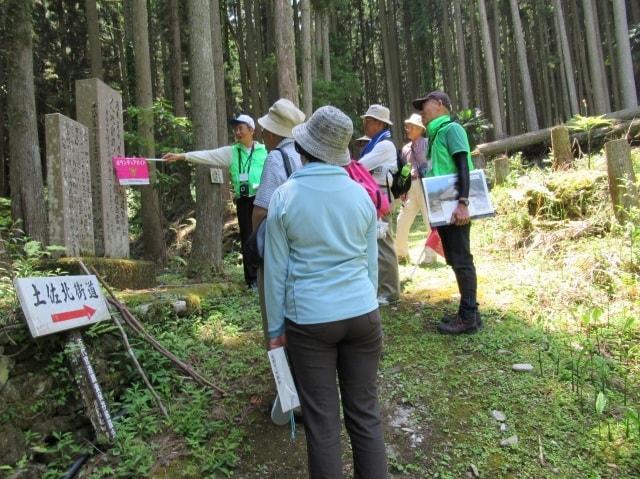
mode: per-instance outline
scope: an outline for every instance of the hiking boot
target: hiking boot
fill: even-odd
[[[472,334],[476,333],[479,329],[478,322],[474,319],[464,319],[457,314],[456,317],[448,322],[443,322],[438,325],[437,329],[439,333],[444,334],[454,335],[465,334]]]
[[[452,313],[450,314],[446,314],[442,317],[441,322],[442,323],[449,323],[454,320],[458,317],[458,313]],[[476,312],[475,319],[475,324],[478,330],[480,330],[484,327],[483,322],[481,316],[479,312]]]

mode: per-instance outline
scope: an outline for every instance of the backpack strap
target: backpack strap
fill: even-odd
[[[289,156],[285,153],[283,149],[279,148],[276,148],[276,152],[277,150],[281,155],[283,159],[283,163],[286,173],[286,177],[289,178],[292,173],[292,169],[291,162]]]

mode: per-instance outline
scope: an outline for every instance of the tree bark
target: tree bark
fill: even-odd
[[[327,12],[323,12],[321,15],[322,37],[321,35],[322,43],[321,41],[322,49],[322,55],[323,77],[326,82],[331,82],[332,80],[331,62],[330,53],[330,39],[329,16]]]
[[[513,31],[515,39],[520,74],[522,85],[524,108],[527,127],[528,131],[534,131],[539,129],[536,109],[527,59],[526,49],[524,37],[517,0],[509,0],[512,14]]]
[[[479,17],[483,46],[485,57],[485,67],[490,108],[495,137],[499,139],[504,135],[498,97],[492,45],[485,4],[485,0],[478,0]]]
[[[312,99],[312,66],[313,62],[312,58],[311,31],[311,11],[310,0],[300,0],[301,20],[301,46],[302,54],[301,58],[302,78],[302,103],[304,113],[309,117],[312,113],[313,108]]]
[[[214,76],[216,104],[216,109],[217,145],[225,145],[228,141],[227,118],[226,101],[225,76],[221,19],[219,0],[210,0],[210,14],[211,36]],[[253,88],[257,88],[254,84]]]
[[[454,60],[454,55],[452,49],[452,41],[453,33],[451,30],[451,22],[449,13],[450,7],[449,2],[442,2],[441,7],[441,16],[442,36],[440,39],[440,47],[444,89],[449,95],[454,108],[459,108],[457,96],[456,84],[453,64]],[[393,30],[394,26],[390,25],[389,31]],[[389,8],[388,15],[393,14]]]
[[[482,71],[482,65],[479,45],[480,41],[478,31],[478,23],[476,17],[475,7],[471,12],[470,24],[471,46],[471,50],[473,62],[473,67],[471,71],[476,72]],[[483,99],[482,88],[482,83],[478,77],[474,75],[473,85],[474,97],[472,101],[475,106],[481,108],[483,111],[486,110]]]
[[[184,86],[182,74],[182,48],[180,26],[180,20],[178,0],[169,0],[169,27],[171,42],[170,72],[174,112],[176,116],[185,117],[186,113],[184,93]]]
[[[604,28],[604,34],[607,57],[605,61],[604,57],[602,63],[605,68],[605,76],[607,69],[610,73],[609,77],[610,79],[610,88],[607,90],[611,92],[610,99],[611,103],[610,107],[615,111],[621,108],[621,99],[618,75],[619,70],[618,57],[615,52],[616,42],[615,36],[613,30],[613,14],[609,10],[605,3],[600,3],[600,12],[597,16],[600,21],[600,28]],[[596,11],[594,5],[594,12]]]
[[[187,5],[190,30],[189,45],[189,61],[191,77],[192,110],[194,139],[194,149],[199,150],[217,147],[216,107],[217,99],[215,77],[221,73],[214,71],[214,62],[212,50],[210,0],[188,0]],[[212,268],[214,272],[220,272],[222,268],[222,237],[224,205],[223,207],[220,184],[211,184],[209,168],[198,165],[196,169],[196,227],[189,265],[190,273],[198,275]]]
[[[99,18],[97,10],[96,0],[86,0],[85,5],[87,24],[88,45],[91,69],[91,76],[95,78],[103,79],[103,71],[102,56],[99,32]]]
[[[494,180],[496,185],[504,184],[509,173],[510,168],[509,161],[509,157],[506,155],[501,155],[494,160]]]
[[[33,67],[33,46],[32,39],[33,33],[32,14],[34,6],[33,0],[6,0],[6,25],[11,25],[11,29],[7,29],[7,101],[12,209],[15,220],[23,220],[22,229],[33,239],[46,244],[48,240],[48,229],[43,182],[42,165],[40,155],[36,114]]]
[[[613,0],[613,8],[617,49],[619,74],[619,83],[621,88],[622,98],[622,108],[632,108],[638,105],[638,101],[631,54],[625,0]]]
[[[235,17],[237,26],[235,33],[235,37],[238,54],[238,59],[240,78],[240,83],[242,94],[242,110],[245,112],[253,111],[255,116],[256,107],[253,103],[252,96],[251,79],[249,75],[249,70],[247,57],[248,51],[246,47],[245,36],[244,32],[245,28],[245,19],[243,15],[243,5],[241,0],[234,0]]]
[[[7,101],[6,92],[0,89],[0,197],[7,197],[9,193],[7,171],[8,173],[5,139],[5,126],[6,101]],[[4,55],[0,57],[0,85],[5,85],[6,80],[5,73],[5,58]]]
[[[389,32],[389,18],[385,0],[378,0],[380,29],[382,33],[382,39],[384,62],[387,90],[387,96],[391,113],[391,119],[394,124],[400,125],[402,108],[398,93],[398,87],[400,83],[396,75],[400,72],[394,71],[392,59],[393,52]],[[395,144],[399,145],[402,140],[402,133],[400,128],[394,128],[392,134]]]
[[[579,113],[579,108],[575,82],[575,77],[572,58],[563,13],[561,0],[553,0],[554,6],[554,11],[557,29],[557,37],[560,45],[561,61],[565,74],[565,82],[569,98],[570,116]]]
[[[142,155],[146,157],[155,157],[155,152],[153,104],[148,32],[148,18],[146,0],[132,0],[132,19],[135,26],[133,30],[133,37],[136,79],[136,92],[137,104],[140,108],[140,114],[138,118],[138,133],[143,140]],[[145,257],[163,265],[166,261],[166,249],[164,238],[163,224],[164,220],[155,184],[156,178],[156,170],[155,165],[152,161],[149,165],[150,185],[140,187],[141,193],[141,206],[142,234]]]
[[[500,0],[492,0],[492,14],[493,20],[491,25],[493,37],[492,47],[493,47],[496,77],[496,85],[498,93],[498,102],[500,110],[500,116],[502,120],[502,128],[504,133],[506,126],[504,93],[503,80],[503,70],[501,49],[502,43],[500,25],[501,21],[500,4]]]
[[[246,41],[245,45],[247,70],[249,83],[251,102],[251,110],[255,118],[261,115],[264,110],[260,97],[261,92],[259,75],[258,70],[258,58],[260,58],[260,52],[257,47],[259,34],[256,24],[256,18],[253,11],[254,0],[245,0],[245,19]]]
[[[460,0],[453,0],[455,30],[455,34],[457,49],[459,97],[460,104],[463,109],[468,109],[469,107],[468,85],[466,67],[466,49],[464,39],[464,35],[462,23],[462,12]],[[412,62],[412,57],[409,57],[409,61]]]
[[[591,0],[582,0],[583,10],[584,14],[585,30],[584,35],[586,39],[589,61],[590,80],[593,86],[593,106],[596,114],[608,113],[610,110],[610,104],[605,83],[606,79],[601,75],[604,68],[601,62],[602,57],[600,44],[597,40],[598,34],[598,27],[595,18]]]
[[[572,165],[573,161],[573,156],[569,134],[569,129],[565,126],[558,126],[551,129],[551,139],[553,159],[553,170],[561,170],[566,169]]]
[[[403,18],[403,28],[404,40],[406,51],[407,90],[407,94],[410,99],[416,98],[419,94],[419,80],[415,58],[416,56],[414,45],[414,38],[412,32],[412,18],[410,8],[411,0],[402,0]],[[361,0],[359,3],[359,21],[361,18]],[[366,69],[366,63],[362,66]],[[363,34],[362,29],[359,33]],[[468,95],[467,102],[468,104]]]
[[[638,194],[633,166],[631,159],[631,150],[629,144],[626,139],[611,140],[605,144],[605,153],[607,161],[607,165],[610,195],[612,199],[614,213],[619,222],[623,224],[629,219],[629,215],[631,208],[640,206],[638,199]]]
[[[298,96],[297,78],[295,56],[295,44],[293,26],[293,15],[291,5],[289,0],[275,0],[275,14],[276,56],[278,87],[278,93],[281,98],[287,98],[297,105],[299,103]]]
[[[314,66],[314,78],[318,78],[318,67],[322,60],[322,13],[318,10],[314,8],[313,12],[314,34],[314,47],[313,45],[315,59]]]

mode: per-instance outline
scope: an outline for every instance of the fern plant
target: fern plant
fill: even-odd
[[[591,169],[591,136],[594,129],[611,126],[614,122],[614,120],[607,118],[603,115],[597,116],[584,116],[577,114],[567,122],[567,127],[573,131],[586,132],[587,136],[588,168]]]

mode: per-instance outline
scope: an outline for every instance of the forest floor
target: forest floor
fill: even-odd
[[[390,471],[393,478],[640,478],[640,301],[640,230],[634,226],[617,227],[611,220],[601,159],[591,169],[560,174],[515,170],[507,185],[492,191],[499,215],[473,223],[472,245],[478,273],[480,307],[485,326],[477,335],[454,337],[438,335],[436,326],[443,313],[455,311],[459,298],[452,271],[441,260],[432,266],[400,266],[403,294],[399,303],[383,307],[384,355],[378,375]],[[274,427],[266,413],[275,391],[262,340],[257,296],[242,286],[242,269],[237,254],[225,259],[225,277],[211,284],[187,284],[178,268],[159,277],[164,286],[148,291],[121,291],[119,295],[134,312],[137,305],[159,300],[188,299],[190,314],[178,317],[166,304],[139,316],[159,341],[228,392],[222,399],[184,377],[144,342],[131,338],[136,354],[169,410],[170,420],[164,420],[124,354],[110,356],[110,372],[133,378],[118,394],[106,391],[111,409],[127,413],[116,421],[118,440],[110,450],[102,452],[62,436],[57,445],[46,444],[51,460],[44,478],[59,478],[81,450],[91,450],[93,456],[78,478],[203,478],[216,477],[297,479],[307,477],[304,429],[300,424],[293,442],[289,427]],[[417,261],[425,239],[424,226],[418,218],[411,231],[411,257]],[[353,477],[347,436],[343,430],[345,477]],[[526,373],[511,370],[515,363],[530,363],[534,371]],[[30,459],[44,448],[32,435]],[[517,444],[501,446],[501,441],[517,435]],[[569,210],[581,201],[578,218]],[[492,411],[504,413],[503,421],[495,420]],[[115,334],[104,327],[94,335]],[[0,469],[15,472],[21,465]],[[636,151],[636,166],[640,166],[640,151]]]

